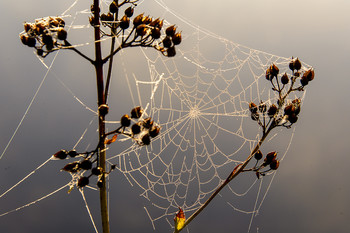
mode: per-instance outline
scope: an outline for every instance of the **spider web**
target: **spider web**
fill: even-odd
[[[108,148],[108,163],[116,165],[117,170],[149,201],[144,207],[154,228],[159,221],[166,221],[173,227],[173,218],[180,206],[188,216],[198,209],[227,177],[235,166],[245,160],[262,135],[257,123],[251,120],[248,104],[252,101],[256,103],[263,101],[269,104],[276,103],[277,98],[265,76],[266,69],[273,63],[279,67],[281,73],[287,72],[290,59],[281,57],[243,46],[216,35],[192,23],[167,7],[163,1],[153,1],[151,7],[162,9],[165,27],[176,23],[183,34],[183,42],[177,49],[177,55],[173,58],[169,59],[156,52],[149,49],[122,51],[117,58],[117,76],[125,78],[112,81],[109,106],[112,112],[108,115],[121,116],[134,106],[142,106],[145,110],[145,116],[151,116],[161,127],[161,132],[148,147],[142,147],[127,138],[122,138]],[[241,214],[246,222],[242,229],[250,231],[254,217],[258,214],[276,172],[257,181],[255,174],[242,174],[242,175],[222,191],[221,195],[235,213]],[[92,119],[73,147],[87,149],[96,146],[87,139],[87,133],[95,136],[96,124],[96,113],[91,105],[80,99],[56,73],[55,78],[68,90],[74,100],[86,109]],[[263,151],[274,150],[280,151],[279,157],[283,159],[289,148],[294,130],[290,129],[283,132],[277,131],[262,148]],[[67,22],[71,20],[70,30],[80,36],[89,25],[80,23],[81,17],[86,20],[89,10],[77,10],[80,1],[75,1],[63,14]],[[3,216],[36,203],[67,187],[72,180],[52,192],[37,199],[21,207],[1,214]],[[51,160],[47,160],[17,184],[4,192],[2,198]],[[92,39],[73,46],[83,49],[93,44]],[[97,230],[83,191],[81,193],[96,232]],[[107,122],[110,129],[118,127],[118,122],[111,120]],[[51,64],[46,60],[42,62],[51,73]],[[107,9],[109,1],[103,1],[101,7]],[[124,103],[112,101],[123,97]],[[130,69],[131,64],[139,64],[135,69]],[[30,104],[18,127],[26,117]],[[147,3],[140,1],[140,8]],[[9,143],[17,133],[17,128]],[[131,93],[121,92],[125,89]],[[31,101],[35,101],[36,93]]]

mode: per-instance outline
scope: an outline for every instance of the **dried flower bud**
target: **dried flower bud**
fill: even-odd
[[[158,18],[154,20],[148,25],[152,27],[157,27],[158,29],[162,29],[158,27],[160,26],[159,25],[161,22],[159,18]]]
[[[302,65],[299,59],[297,57],[294,61],[294,69],[299,70],[301,69]]]
[[[80,163],[76,162],[72,162],[74,163],[69,163],[62,168],[61,171],[71,172],[72,173],[76,173],[78,170],[78,164]]]
[[[172,42],[170,37],[168,36],[166,36],[163,40],[162,42],[164,47],[166,48],[170,48],[172,46]]]
[[[132,7],[128,7],[124,12],[127,17],[132,17],[134,12],[134,8]]]
[[[147,26],[144,24],[142,24],[136,27],[136,34],[139,36],[144,37],[142,36],[146,35],[147,31]]]
[[[109,21],[107,19],[107,15],[104,13],[100,15],[101,22],[102,21]]]
[[[287,105],[284,109],[284,114],[286,115],[290,115],[295,113],[295,108],[294,104],[291,104]]]
[[[114,17],[112,13],[109,12],[106,16],[106,21],[114,21]]]
[[[153,126],[149,131],[149,135],[153,138],[157,136],[158,136],[158,135],[160,131],[160,127],[156,126]]]
[[[312,81],[314,78],[315,73],[314,75],[314,69],[311,68],[305,72],[304,75],[306,75],[308,80],[308,81]]]
[[[292,124],[296,123],[298,119],[298,118],[297,114],[294,113],[288,116],[289,123],[290,122]]]
[[[151,17],[147,16],[143,18],[143,23],[147,25],[149,25],[153,20]]]
[[[166,35],[170,37],[174,36],[176,31],[176,29],[175,25],[171,25],[173,26],[169,26],[166,30]]]
[[[149,134],[144,134],[141,139],[142,143],[145,145],[149,145],[151,141],[150,136]]]
[[[92,167],[91,173],[94,175],[98,176],[102,174],[103,169],[100,167],[94,167],[93,169]]]
[[[277,77],[277,76],[279,72],[279,68],[274,64],[272,64],[270,68],[271,75],[275,77]]]
[[[89,18],[89,22],[91,26],[94,26],[94,16],[90,16]],[[102,17],[101,15],[101,19],[102,21]]]
[[[251,113],[256,113],[258,109],[255,103],[251,102],[249,104],[249,109]]]
[[[147,129],[150,129],[153,125],[154,122],[153,121],[151,117],[149,117],[143,120],[143,127]]]
[[[159,39],[161,35],[161,32],[159,28],[156,27],[151,30],[151,35],[153,39]]]
[[[121,126],[125,127],[129,127],[131,122],[131,120],[129,116],[129,115],[126,114],[122,116],[120,122]]]
[[[27,32],[32,29],[31,24],[30,23],[26,23],[25,22],[24,27],[25,32]]]
[[[98,180],[97,185],[98,188],[102,188],[103,186],[102,180]]]
[[[118,10],[118,5],[115,1],[111,1],[113,2],[109,5],[109,11],[112,13],[116,13]]]
[[[287,74],[285,73],[281,78],[282,85],[283,84],[285,85],[288,84],[289,80],[289,78]]]
[[[255,112],[257,113],[251,113],[251,119],[255,121],[258,121],[259,119],[259,113]]]
[[[124,15],[121,20],[119,25],[121,29],[125,30],[125,29],[129,28],[130,22],[129,16],[128,18],[126,15]]]
[[[179,33],[181,32],[177,33],[172,37],[172,41],[174,45],[179,45],[181,43],[182,39],[181,33]]]
[[[268,116],[272,118],[277,112],[278,109],[276,105],[272,104],[269,108],[267,114],[270,115]]]
[[[48,50],[51,50],[53,47],[53,41],[52,36],[51,36],[47,34],[43,34],[42,36],[42,40],[43,42],[46,46]]]
[[[75,151],[77,150],[70,150],[68,153],[69,156],[73,158],[77,156],[79,154]]]
[[[167,49],[167,57],[174,57],[176,54],[175,46],[171,46],[171,47]]]
[[[58,159],[62,159],[62,160],[67,158],[67,151],[62,149],[62,150],[59,151],[54,154],[53,157]]]
[[[44,49],[37,49],[37,55],[39,56],[43,56],[44,51],[42,50]]]
[[[267,109],[266,104],[261,101],[261,103],[259,105],[259,110],[261,113],[265,113]]]
[[[289,63],[289,69],[293,71],[294,71],[295,67],[294,69],[294,60],[292,56],[292,59]]]
[[[139,106],[136,107],[131,110],[131,118],[135,118],[136,119],[140,118],[143,112],[142,108]]]
[[[139,123],[136,123],[132,125],[131,130],[134,135],[136,135],[140,133],[141,131],[141,127]]]
[[[86,177],[83,176],[79,178],[77,186],[80,188],[84,187],[89,184],[89,179],[90,178]]]
[[[279,166],[279,162],[280,164],[279,160],[274,159],[270,164],[270,168],[273,170],[277,170]]]
[[[100,115],[104,116],[108,114],[109,110],[109,106],[106,104],[101,104],[98,109],[98,110],[100,114]]]
[[[142,24],[143,20],[143,13],[139,15],[134,18],[133,23],[135,27],[140,26],[138,25]]]
[[[277,153],[275,152],[269,152],[266,156],[264,160],[265,165],[266,165],[270,164],[274,159],[275,161],[276,156],[277,158]]]
[[[301,106],[301,102],[300,99],[297,98],[293,100],[292,103],[295,107],[295,110],[294,112],[297,116],[300,112],[301,108],[300,104]]]
[[[67,31],[62,28],[60,28],[57,32],[57,38],[60,40],[66,40],[67,36]]]
[[[261,151],[259,150],[254,154],[254,158],[257,160],[258,160],[262,159],[263,155]]]
[[[304,86],[308,85],[309,80],[308,80],[307,76],[302,76],[300,80],[301,85]]]
[[[79,165],[79,169],[80,168],[84,170],[90,170],[92,167],[92,162],[90,160],[86,159],[82,161],[81,161]]]

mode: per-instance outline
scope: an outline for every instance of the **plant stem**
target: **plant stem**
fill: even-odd
[[[99,123],[99,141],[98,166],[102,168],[103,174],[100,179],[102,183],[102,187],[100,189],[100,203],[102,223],[103,233],[110,233],[108,210],[107,202],[106,179],[105,175],[106,173],[106,148],[104,143],[105,137],[105,116],[98,111]],[[94,21],[95,53],[95,59],[96,59],[94,63],[96,72],[97,90],[98,103],[98,107],[105,103],[104,85],[103,74],[103,66],[101,49],[100,32],[99,7],[99,0],[94,0]]]

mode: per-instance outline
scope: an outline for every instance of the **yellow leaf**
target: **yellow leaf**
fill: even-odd
[[[179,210],[174,219],[175,224],[175,228],[178,233],[184,226],[186,218],[185,217],[183,210],[179,207]]]

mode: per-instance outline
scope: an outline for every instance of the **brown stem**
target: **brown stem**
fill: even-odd
[[[250,154],[243,163],[236,166],[227,178],[215,191],[203,205],[194,213],[186,220],[183,226],[180,230],[175,229],[174,233],[178,233],[179,232],[183,229],[204,210],[209,203],[216,197],[225,186],[242,172],[244,171],[244,169],[250,161],[254,156],[254,155],[259,149],[271,130],[275,127],[276,127],[275,121],[272,121],[268,130],[264,134]]]
[[[102,186],[100,189],[100,203],[102,223],[103,233],[110,233],[108,210],[107,202],[106,179],[106,148],[104,143],[105,137],[105,116],[99,112],[99,143],[98,166],[102,168],[103,174],[101,178]],[[97,88],[98,106],[105,104],[104,84],[103,75],[103,66],[101,49],[100,32],[99,7],[99,0],[94,0],[94,24],[95,52],[95,62],[94,62],[96,73]]]

